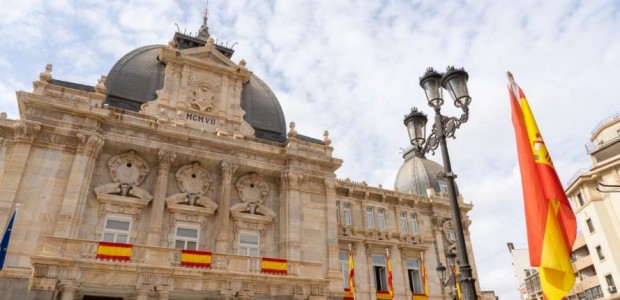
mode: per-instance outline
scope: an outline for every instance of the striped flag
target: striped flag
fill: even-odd
[[[394,294],[393,281],[391,264],[389,251],[390,250],[386,249],[387,259],[387,272],[388,272],[387,276],[388,290],[390,297],[390,299],[394,299]]]
[[[13,227],[13,226],[17,211],[17,207],[16,207],[11,216],[7,225],[2,239],[0,243],[0,270],[2,270],[3,269],[8,249],[11,234]]]
[[[355,274],[353,256],[351,244],[348,245],[349,248],[348,257],[349,272],[348,276],[349,284],[349,291],[353,300],[355,300]]]
[[[286,275],[288,272],[288,264],[286,259],[282,259],[262,257],[261,262],[261,272],[264,273],[283,275]]]
[[[553,164],[526,98],[523,92],[513,79],[512,74],[508,73],[508,84],[514,130],[516,139],[519,164],[521,173],[530,260],[531,266],[538,266],[542,290],[545,297],[550,300],[562,299],[568,293],[575,283],[575,278],[569,258],[576,235],[576,223],[575,216],[554,168]]]
[[[212,252],[208,252],[192,250],[181,250],[181,266],[187,267],[198,268],[210,268],[212,259]]]
[[[454,266],[453,267],[453,272],[455,276],[455,284],[457,296],[457,300],[462,300],[462,293],[460,288],[459,277],[459,271],[456,265]]]
[[[98,247],[96,257],[96,259],[116,261],[130,261],[132,252],[133,245],[129,244],[109,242],[100,241]]]
[[[421,273],[422,285],[424,293],[422,294],[418,294],[414,293],[412,299],[415,300],[428,300],[429,298],[428,284],[427,280],[426,269],[423,252],[420,253],[421,257],[421,265],[420,269]]]

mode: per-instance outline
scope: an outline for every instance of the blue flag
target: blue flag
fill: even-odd
[[[13,226],[14,221],[16,214],[16,210],[15,210],[12,215],[7,226],[1,242],[0,243],[0,270],[2,270],[3,269],[5,260],[7,253],[10,237]]]

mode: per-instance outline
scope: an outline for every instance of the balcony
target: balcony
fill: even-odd
[[[583,270],[584,269],[588,267],[593,265],[592,256],[590,255],[586,255],[588,256],[584,256],[577,258],[573,264],[573,269],[577,271]]]
[[[211,253],[211,263],[209,268],[191,268],[181,266],[181,250],[133,244],[128,261],[109,261],[96,259],[100,241],[61,238],[57,237],[47,237],[42,252],[37,256],[31,258],[34,269],[31,285],[32,289],[53,291],[59,281],[78,281],[84,286],[104,286],[129,289],[141,286],[172,286],[182,291],[201,292],[218,291],[225,287],[235,289],[234,284],[239,284],[241,290],[251,286],[254,294],[274,297],[297,294],[303,291],[311,291],[314,295],[327,293],[328,281],[322,273],[322,263],[294,261],[286,261],[287,271],[279,275],[262,273],[260,257],[253,257],[219,253]]]

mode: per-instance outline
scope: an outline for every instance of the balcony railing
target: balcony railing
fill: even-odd
[[[62,258],[107,263],[130,265],[134,264],[189,269],[186,267],[181,266],[181,250],[177,249],[140,245],[133,245],[131,252],[131,258],[126,261],[111,261],[99,260],[96,258],[99,245],[99,241],[51,237],[47,236],[43,250],[40,256],[57,258],[61,260]],[[261,273],[261,257],[255,257],[227,254],[212,252],[211,265],[207,270],[235,273]],[[322,264],[310,262],[293,261],[287,260],[287,272],[280,275],[271,275],[274,276],[284,276],[310,278],[318,279],[322,278]]]
[[[592,256],[590,255],[586,255],[588,256],[578,257],[573,264],[574,269],[579,271],[585,269],[585,268],[590,266],[593,265]]]

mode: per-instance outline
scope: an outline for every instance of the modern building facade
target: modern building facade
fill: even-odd
[[[580,255],[576,253],[576,263],[579,263],[579,277],[582,282],[582,287],[575,287],[588,295],[588,299],[600,298],[605,299],[620,299],[617,285],[620,279],[620,224],[620,115],[616,114],[601,122],[592,132],[591,143],[587,147],[589,156],[592,162],[590,169],[579,171],[571,181],[566,191],[567,195],[576,214],[578,225],[583,233],[583,241],[580,253],[589,253],[589,259],[582,261],[578,259]]]
[[[138,299],[344,299],[348,285],[348,249],[351,244],[355,266],[355,299],[379,299],[387,289],[388,263],[392,271],[395,299],[411,299],[413,293],[422,293],[421,255],[425,258],[431,299],[452,299],[452,287],[443,287],[435,270],[439,263],[446,265],[446,253],[455,247],[455,233],[444,182],[435,177],[441,166],[408,150],[394,189],[368,186],[365,182],[337,179],[335,173],[344,161],[332,156],[333,149],[327,130],[320,140],[300,134],[292,121],[288,126],[277,98],[261,79],[246,68],[246,61],[232,62],[233,50],[214,43],[208,32],[206,21],[196,37],[177,33],[167,45],[144,46],[127,53],[93,86],[54,79],[50,64],[33,84],[33,92],[17,91],[20,116],[17,120],[0,117],[0,225],[5,223],[15,207],[19,207],[5,265],[0,274],[0,290],[11,299]],[[467,213],[473,208],[459,197],[468,249],[472,250]],[[477,274],[473,252],[469,252],[475,278]]]

